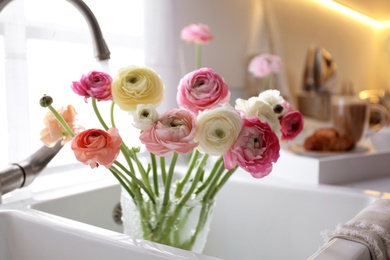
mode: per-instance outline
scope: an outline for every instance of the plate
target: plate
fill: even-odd
[[[364,153],[369,151],[369,148],[365,146],[359,145],[352,149],[348,151],[315,151],[307,150],[301,145],[296,144],[292,144],[287,148],[292,152],[301,155],[318,158],[325,157],[343,155],[347,154],[351,154]]]

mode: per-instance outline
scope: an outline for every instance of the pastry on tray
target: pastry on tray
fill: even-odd
[[[332,128],[321,128],[317,130],[311,135],[306,138],[303,145],[305,150],[316,151],[346,151],[350,150],[355,146],[355,142],[350,137],[346,136],[340,136],[336,130]]]

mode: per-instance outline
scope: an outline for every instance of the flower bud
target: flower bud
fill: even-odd
[[[50,106],[53,102],[53,101],[52,97],[44,95],[40,100],[40,104],[42,107],[46,107]]]

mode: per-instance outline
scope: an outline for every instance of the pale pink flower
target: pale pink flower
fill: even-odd
[[[108,168],[113,164],[119,154],[122,141],[121,137],[119,136],[118,129],[112,128],[106,131],[99,129],[89,129],[81,132],[72,139],[71,147],[74,152],[76,159],[92,168],[98,167],[100,164]]]
[[[251,59],[248,69],[250,73],[252,73],[254,77],[262,78],[267,76],[273,73],[277,73],[283,70],[283,64],[279,56],[275,55],[267,54],[260,54],[262,55],[258,55]]]
[[[183,28],[181,32],[181,39],[190,43],[195,43],[204,44],[212,40],[214,38],[213,37],[209,28],[207,25],[200,23],[196,23],[198,24],[191,24]]]
[[[46,146],[51,147],[55,145],[58,140],[62,139],[62,144],[64,144],[72,139],[72,138],[61,125],[52,113],[48,111],[45,116],[43,121],[45,126],[45,128],[40,132],[41,140]],[[68,105],[67,107],[62,107],[56,111],[63,117],[63,118],[68,125],[72,130],[76,134],[83,129],[83,128],[76,124],[77,118],[77,113],[72,105]]]
[[[142,132],[139,138],[146,147],[148,151],[157,155],[163,156],[173,151],[183,155],[190,152],[198,145],[194,140],[196,129],[196,117],[194,113],[184,109],[171,109],[161,115],[156,123],[150,128]]]
[[[91,71],[86,75],[82,75],[80,81],[73,81],[71,87],[75,93],[79,95],[84,97],[85,103],[90,96],[100,101],[112,100],[111,91],[111,87],[112,79],[110,75],[106,73],[102,72],[95,71]]]
[[[301,113],[297,110],[287,112],[285,115],[282,116],[280,120],[282,137],[281,138],[282,140],[286,140],[286,141],[295,139],[298,134],[302,131],[304,123],[303,117]]]
[[[237,139],[229,151],[224,156],[224,161],[226,169],[232,169],[237,166],[237,165],[250,173],[254,178],[261,178],[267,176],[272,171],[273,163],[276,163],[279,157],[280,146],[278,138],[268,125],[268,123],[263,122],[262,123],[258,117],[243,118],[243,127]]]
[[[212,68],[201,68],[185,75],[180,81],[178,87],[177,100],[179,107],[186,108],[194,112],[195,113],[221,105],[228,103],[230,99],[230,92],[228,86],[222,77],[217,74]]]

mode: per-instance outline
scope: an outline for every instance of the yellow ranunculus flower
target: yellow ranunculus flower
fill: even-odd
[[[111,90],[114,102],[124,111],[135,111],[138,104],[152,104],[156,106],[160,104],[164,95],[164,87],[163,82],[159,75],[153,70],[147,67],[133,66],[122,68],[113,80]]]

